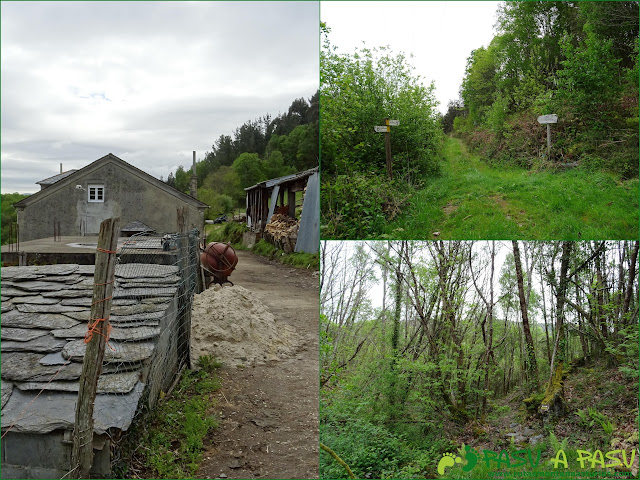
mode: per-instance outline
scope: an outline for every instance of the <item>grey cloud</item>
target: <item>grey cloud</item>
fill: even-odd
[[[2,191],[33,192],[39,188],[35,182],[58,172],[60,162],[77,169],[111,152],[151,174],[166,177],[169,167],[190,164],[189,150],[197,150],[200,159],[221,134],[229,135],[244,122],[268,113],[273,116],[285,111],[294,98],[309,97],[318,89],[318,2],[1,2],[2,78],[1,86],[2,158]]]

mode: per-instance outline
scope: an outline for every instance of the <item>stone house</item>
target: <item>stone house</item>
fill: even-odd
[[[14,204],[18,214],[19,238],[20,242],[54,236],[54,225],[59,225],[59,236],[97,236],[102,220],[119,216],[124,226],[138,221],[156,232],[184,232],[193,228],[203,231],[204,211],[208,206],[194,198],[181,192],[110,153],[81,169],[62,173],[38,182],[42,190]]]

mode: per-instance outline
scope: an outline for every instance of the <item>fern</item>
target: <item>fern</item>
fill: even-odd
[[[615,427],[615,426],[611,421],[607,421],[605,422],[601,422],[601,425],[604,431],[607,436],[611,436]]]
[[[549,432],[549,440],[553,450],[557,452],[557,451],[562,450],[566,450],[567,448],[568,442],[568,438],[564,438],[560,443],[557,438],[553,432]]]
[[[589,415],[593,420],[589,424],[589,426],[593,426],[596,421],[602,428],[604,432],[607,436],[611,436],[615,427],[615,426],[607,416],[599,412],[593,408],[589,408]],[[582,420],[583,415],[578,414]]]
[[[575,413],[580,417],[581,423],[582,425],[587,426],[592,426],[593,422],[593,421],[590,422],[588,413],[584,410],[579,410]]]

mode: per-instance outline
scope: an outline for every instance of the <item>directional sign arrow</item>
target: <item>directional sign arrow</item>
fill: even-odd
[[[399,126],[399,120],[389,120],[388,123],[389,126]]]
[[[381,133],[384,132],[389,132],[390,130],[391,129],[387,126],[374,126],[374,130]]]

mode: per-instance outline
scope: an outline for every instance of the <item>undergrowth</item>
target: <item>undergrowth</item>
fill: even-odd
[[[211,412],[215,402],[211,395],[221,387],[216,371],[221,365],[210,357],[201,357],[199,361],[200,370],[185,370],[179,382],[171,393],[159,401],[154,410],[137,422],[127,436],[127,441],[131,442],[132,452],[126,466],[119,465],[121,472],[115,472],[124,477],[151,478],[192,478],[197,470],[202,459],[203,441],[207,434],[219,424]]]
[[[251,248],[252,252],[287,265],[298,268],[317,270],[319,269],[319,254],[301,253],[286,253],[265,240],[262,239]]]
[[[207,243],[212,242],[220,242],[232,244],[234,248],[243,249],[242,241],[243,239],[243,234],[247,231],[247,227],[245,223],[233,222],[228,222],[223,224],[209,225],[206,226],[206,235]]]
[[[375,238],[384,233],[385,227],[389,221],[397,217],[409,196],[408,185],[400,179],[389,180],[384,176],[355,172],[348,175],[339,175],[323,182],[321,196],[321,236],[325,238],[340,239]]]

